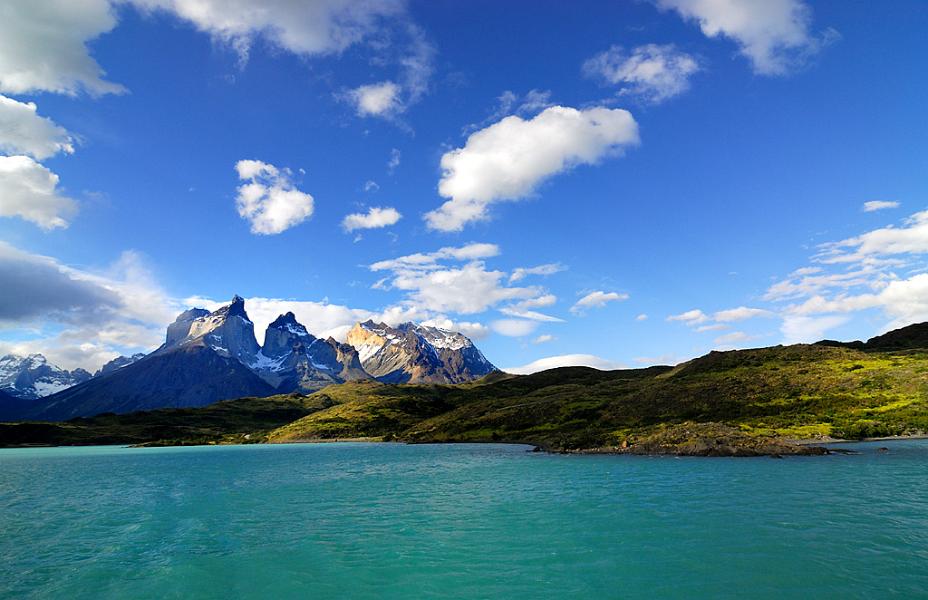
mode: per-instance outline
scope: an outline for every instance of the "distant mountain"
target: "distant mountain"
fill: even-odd
[[[335,383],[371,379],[362,367],[356,350],[347,344],[340,344],[332,338],[322,340],[311,335],[302,324],[298,323],[293,312],[288,312],[271,323],[266,330],[264,346],[250,365],[262,378],[282,393],[295,391],[310,392]]]
[[[364,370],[381,381],[391,383],[460,383],[477,379],[497,370],[467,337],[462,334],[428,326],[406,323],[394,327],[369,321],[355,325],[348,335],[348,343],[357,349]]]
[[[33,400],[50,395],[90,379],[92,375],[84,369],[66,370],[49,363],[42,354],[32,354],[25,357],[10,354],[0,358],[0,389],[12,396],[29,400]]]
[[[174,408],[201,407],[220,400],[249,396],[270,396],[275,389],[235,359],[223,356],[208,346],[192,344],[178,347],[170,351],[159,351],[103,377],[95,378],[39,401],[26,417],[36,420],[56,421],[105,413],[123,413],[169,407]]]
[[[146,356],[144,353],[138,353],[131,356],[120,356],[106,363],[94,373],[94,377],[98,377],[107,375],[115,371],[120,368],[127,366],[136,362]]]
[[[258,343],[242,297],[235,296],[229,304],[212,312],[196,308],[182,313],[168,326],[164,344],[148,356],[120,357],[103,366],[92,380],[87,372],[79,384],[61,382],[57,392],[24,407],[13,402],[6,410],[0,402],[0,419],[64,420],[107,412],[121,413],[162,408],[198,407],[231,398],[312,392],[333,384],[376,379],[389,382],[459,383],[474,380],[496,370],[467,337],[458,333],[407,323],[394,328],[368,321],[357,325],[349,335],[349,344],[315,337],[289,312],[278,317],[266,330],[263,348]]]
[[[221,400],[247,396],[268,396],[276,392],[274,388],[255,373],[249,365],[254,363],[260,348],[255,339],[253,325],[244,310],[244,300],[236,295],[230,304],[212,312],[197,308],[184,312],[168,327],[165,344],[149,355],[106,374],[43,399],[27,414],[28,418],[44,420],[64,420],[79,416],[89,416],[105,412],[122,413],[168,407],[199,407]]]

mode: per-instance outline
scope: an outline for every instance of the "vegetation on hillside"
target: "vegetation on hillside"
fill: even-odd
[[[45,443],[167,443],[284,442],[358,438],[370,438],[416,442],[526,442],[556,451],[599,450],[657,453],[730,454],[774,454],[808,452],[808,446],[794,446],[789,440],[819,440],[912,434],[928,431],[928,349],[871,350],[838,345],[797,345],[727,352],[716,352],[680,365],[605,372],[583,367],[560,368],[525,376],[493,374],[477,382],[463,385],[392,385],[368,382],[331,386],[306,397],[297,395],[223,402],[202,409],[153,411],[120,416],[106,415],[59,424],[0,425],[0,444]]]

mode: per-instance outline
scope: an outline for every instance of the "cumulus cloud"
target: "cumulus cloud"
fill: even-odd
[[[583,366],[590,367],[601,370],[612,370],[624,368],[622,364],[617,362],[589,354],[567,354],[543,358],[519,367],[510,367],[502,369],[504,372],[522,375],[530,374],[545,370],[562,367],[573,366]]]
[[[520,287],[508,285],[509,275],[503,271],[488,269],[483,259],[491,258],[499,255],[499,248],[495,244],[472,243],[461,246],[445,247],[431,253],[418,253],[376,262],[368,266],[372,272],[389,272],[373,286],[378,289],[403,291],[405,295],[404,306],[429,313],[477,314],[505,303],[504,314],[534,321],[544,320],[551,321],[559,319],[531,311],[531,308],[550,305],[557,299],[537,286]]]
[[[521,267],[514,269],[510,277],[510,282],[515,282],[523,279],[527,276],[533,275],[542,276],[548,276],[566,270],[565,266],[559,263],[549,263],[540,265],[533,267]]]
[[[551,342],[557,339],[553,335],[547,334],[542,334],[533,339],[532,343],[537,345]]]
[[[304,56],[339,53],[374,33],[383,20],[403,14],[404,6],[403,0],[316,0],[309,2],[286,0],[264,0],[258,4],[251,0],[130,0],[140,9],[166,11],[192,24],[198,29],[235,49],[246,60],[250,46],[259,38],[282,50]]]
[[[837,32],[830,29],[819,35],[811,32],[812,12],[802,0],[654,0],[659,8],[674,10],[686,19],[696,21],[705,36],[712,38],[723,36],[736,42],[742,54],[751,61],[754,72],[763,75],[783,75],[802,64],[839,36]]]
[[[626,52],[621,46],[615,46],[587,60],[583,66],[584,73],[619,87],[619,95],[632,95],[652,103],[658,103],[683,93],[689,89],[689,78],[700,70],[699,64],[695,58],[678,50],[671,44],[664,45],[648,44]]]
[[[645,321],[649,318],[647,314],[642,313],[636,316],[635,320],[641,322]]]
[[[581,314],[587,310],[593,308],[603,308],[608,302],[623,301],[629,298],[628,294],[612,292],[606,292],[599,290],[589,293],[576,302],[570,309],[571,314]]]
[[[400,87],[392,81],[385,81],[380,83],[364,85],[350,91],[347,95],[354,105],[359,116],[392,116],[401,110]]]
[[[540,183],[557,174],[582,164],[594,164],[606,156],[619,153],[623,147],[638,143],[638,125],[627,110],[598,107],[581,110],[560,106],[552,106],[528,121],[516,115],[510,116],[469,136],[464,146],[443,154],[441,161],[442,175],[439,185],[439,195],[449,199],[441,207],[425,214],[425,220],[431,229],[443,231],[460,231],[468,223],[486,219],[488,207],[494,202],[524,198],[532,193]]]
[[[255,160],[241,160],[235,165],[240,180],[248,182],[238,187],[236,204],[239,215],[250,222],[252,233],[266,235],[278,234],[306,220],[313,214],[314,200],[312,196],[297,189],[292,180],[292,173],[287,169],[280,169],[270,164]]]
[[[40,160],[50,157],[60,152],[64,152],[69,154],[73,152],[73,140],[66,130],[47,118],[38,116],[36,104],[32,103],[25,103],[0,95],[0,151],[9,154],[24,154]]]
[[[862,208],[864,212],[873,212],[886,209],[890,209],[899,207],[900,203],[896,201],[882,201],[877,200],[873,201],[868,201],[864,203]]]
[[[397,223],[400,219],[401,215],[395,208],[389,207],[372,207],[365,213],[356,213],[347,215],[342,221],[342,225],[345,230],[349,232],[359,229],[383,228]]]
[[[27,156],[0,156],[0,217],[18,217],[36,224],[43,229],[66,228],[69,224],[69,220],[77,210],[77,205],[71,198],[61,195],[58,186],[59,179],[57,175]]]
[[[14,94],[49,92],[73,95],[83,91],[93,95],[123,92],[123,86],[104,80],[105,72],[90,55],[87,43],[115,28],[116,20],[111,3],[107,0],[44,0],[40,2],[25,0],[5,0],[0,21],[0,92]]]
[[[539,324],[537,321],[520,319],[500,319],[492,322],[491,327],[495,332],[508,337],[524,337],[534,332],[537,328]]]
[[[153,350],[162,340],[165,325],[172,320],[177,306],[163,291],[150,274],[138,253],[126,252],[111,266],[98,272],[70,267],[50,257],[29,253],[0,241],[0,289],[16,290],[15,294],[0,295],[0,327],[18,332],[20,340],[0,342],[0,351],[19,353],[42,352],[53,362],[69,369],[82,367],[92,371],[119,354]]]

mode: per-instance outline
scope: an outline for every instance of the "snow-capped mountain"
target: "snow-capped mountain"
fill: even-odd
[[[85,370],[79,368],[72,371],[68,371],[49,363],[42,354],[32,354],[25,357],[10,354],[0,358],[0,389],[15,397],[31,400],[48,396],[90,379],[92,375]]]
[[[249,365],[266,381],[281,391],[314,391],[331,384],[370,378],[364,371],[353,347],[340,343],[331,338],[324,340],[313,336],[296,319],[292,311],[280,316],[267,327],[263,348],[258,353],[255,361]]]
[[[122,413],[168,407],[196,407],[231,398],[298,392],[308,393],[332,384],[374,378],[386,382],[464,383],[496,370],[467,337],[451,331],[408,323],[393,327],[369,321],[357,324],[348,335],[348,344],[314,337],[290,312],[280,316],[267,328],[263,347],[258,345],[242,297],[234,296],[231,303],[212,312],[197,308],[182,312],[167,329],[164,345],[147,356],[120,357],[103,367],[94,379],[85,371],[57,372],[81,378],[82,384],[58,379],[59,388],[39,387],[59,392],[37,401],[33,407],[15,417],[48,420],[62,420],[108,412]]]
[[[387,382],[434,383],[460,383],[477,379],[496,370],[467,337],[459,333],[433,327],[407,323],[392,327],[385,324],[367,321],[355,325],[348,335],[348,343],[356,348],[365,371],[379,380]]]

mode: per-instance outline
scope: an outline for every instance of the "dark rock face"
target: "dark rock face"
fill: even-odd
[[[44,399],[26,416],[31,419],[57,421],[82,416],[91,416],[105,412],[124,413],[170,407],[199,407],[221,400],[249,396],[266,396],[274,393],[273,388],[235,359],[222,356],[211,348],[200,345],[179,346],[175,351],[154,353],[105,377],[95,378]]]
[[[364,370],[381,381],[391,383],[460,383],[480,378],[496,370],[468,338],[461,334],[427,326],[405,323],[394,328],[381,323],[367,322],[356,324],[348,335],[348,342],[357,349]]]

